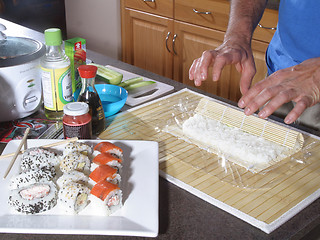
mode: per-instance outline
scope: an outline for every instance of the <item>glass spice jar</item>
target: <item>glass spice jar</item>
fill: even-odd
[[[64,138],[66,139],[74,137],[78,137],[78,139],[91,139],[92,137],[92,118],[90,114],[89,113],[89,106],[87,103],[83,102],[73,102],[65,105],[63,109],[64,114],[63,119],[63,126]]]

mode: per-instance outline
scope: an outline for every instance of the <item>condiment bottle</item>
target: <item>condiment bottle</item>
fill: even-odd
[[[94,86],[95,82],[95,78],[97,70],[97,67],[92,65],[82,65],[78,67],[78,71],[81,78],[82,86],[78,98],[78,102],[85,102],[89,105],[90,111],[92,118],[92,134],[98,136],[105,128],[105,117],[104,112],[100,98]]]
[[[64,138],[66,139],[74,137],[78,137],[80,139],[91,139],[92,137],[92,124],[91,122],[92,118],[90,114],[89,113],[89,106],[87,103],[83,102],[73,102],[65,105],[63,111],[64,111],[63,122],[63,126]]]
[[[63,107],[68,103],[73,101],[72,90],[71,70],[69,58],[65,54],[63,50],[62,41],[62,37],[61,30],[57,28],[51,28],[44,31],[45,32],[46,54],[42,57],[41,61],[42,77],[42,83],[44,106],[44,112],[47,118],[55,120],[61,120],[63,116]]]

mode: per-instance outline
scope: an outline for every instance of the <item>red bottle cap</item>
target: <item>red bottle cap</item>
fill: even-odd
[[[97,68],[96,66],[90,65],[81,65],[78,67],[78,71],[81,78],[92,78],[96,76]]]

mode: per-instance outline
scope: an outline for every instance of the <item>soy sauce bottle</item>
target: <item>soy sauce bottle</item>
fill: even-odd
[[[82,87],[80,91],[79,96],[77,100],[79,102],[86,102],[89,106],[90,110],[89,111],[92,117],[92,135],[98,136],[105,128],[105,117],[104,112],[100,98],[94,86],[95,82],[95,78],[97,70],[97,67],[92,65],[82,65],[78,67],[78,71],[81,78],[82,83]]]

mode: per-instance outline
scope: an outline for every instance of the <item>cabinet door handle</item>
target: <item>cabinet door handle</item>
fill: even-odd
[[[166,48],[169,53],[171,53],[171,52],[168,47],[168,40],[171,33],[172,32],[168,32],[166,38]]]
[[[273,30],[277,30],[277,27],[266,27],[262,25],[259,23],[258,25],[260,28]]]
[[[155,2],[155,0],[142,0],[145,2]]]
[[[174,55],[178,55],[177,54],[175,50],[175,43],[177,36],[177,34],[175,34],[173,38],[173,51]]]
[[[208,15],[212,13],[209,11],[204,12],[200,11],[197,10],[193,8],[193,12],[197,14],[203,14]]]

